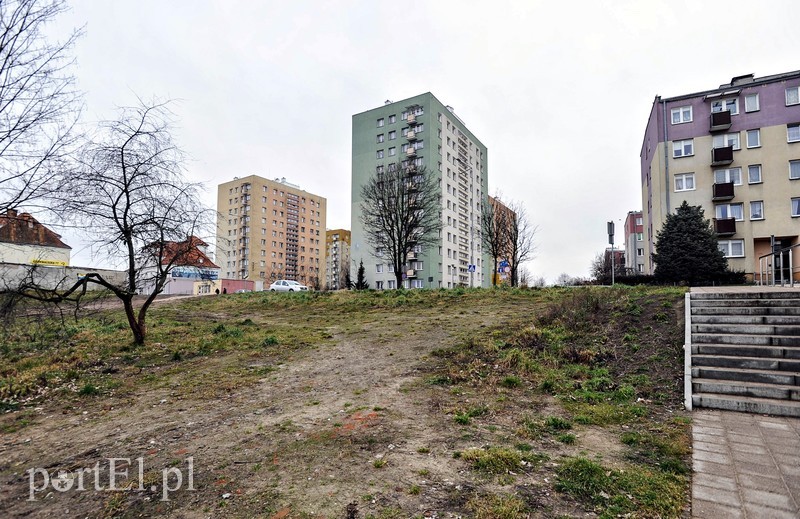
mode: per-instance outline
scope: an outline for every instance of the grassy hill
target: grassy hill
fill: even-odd
[[[95,517],[200,517],[335,518],[475,517],[479,518],[582,517],[590,510],[602,517],[680,517],[689,497],[689,420],[682,408],[683,291],[678,289],[585,287],[564,289],[400,291],[285,294],[257,293],[186,299],[161,303],[151,311],[148,344],[134,348],[121,311],[98,310],[78,320],[19,320],[0,334],[0,440],[0,507],[12,516],[68,514]],[[29,496],[29,469],[38,467],[76,482],[77,471],[100,464],[97,481],[108,488],[108,458],[129,458],[116,467],[128,467],[127,488],[114,491],[44,489]],[[182,471],[184,482],[164,499],[164,470]],[[188,457],[192,458],[193,491],[187,488]]]

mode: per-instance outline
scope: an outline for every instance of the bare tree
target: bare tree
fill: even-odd
[[[483,204],[483,210],[481,214],[481,239],[484,247],[484,251],[489,253],[493,259],[492,282],[493,286],[497,286],[497,281],[498,263],[500,259],[508,259],[510,250],[509,243],[509,229],[512,223],[513,214],[509,208],[503,204],[498,194],[494,197],[489,197],[488,203]]]
[[[102,124],[96,137],[82,150],[74,177],[62,206],[93,235],[95,249],[121,261],[128,274],[124,283],[115,284],[96,272],[90,272],[70,289],[52,297],[67,297],[87,283],[102,285],[122,301],[135,343],[144,343],[147,334],[146,314],[157,295],[162,292],[172,268],[196,254],[198,235],[209,225],[211,214],[201,206],[196,185],[184,181],[184,155],[173,142],[170,132],[170,114],[165,103],[142,104],[138,107],[121,109],[120,118]],[[146,297],[136,309],[134,296],[143,292]]]
[[[610,282],[612,269],[612,256],[610,250],[605,251],[596,255],[591,264],[591,273],[594,279],[600,282]],[[628,274],[628,270],[625,266],[624,259],[619,259],[620,253],[617,249],[617,254],[614,262],[613,269],[616,276],[623,276]]]
[[[378,254],[386,255],[391,261],[398,289],[402,287],[403,275],[409,254],[414,250],[415,246],[426,247],[438,243],[441,224],[439,187],[437,179],[423,167],[395,168],[387,172],[377,173],[362,187],[361,217],[367,240]]]
[[[517,286],[521,264],[527,261],[533,259],[536,249],[535,238],[538,228],[529,221],[525,207],[521,203],[513,202],[507,205],[513,214],[507,229],[507,236],[508,258],[511,264],[511,286]]]
[[[24,204],[32,205],[61,187],[56,180],[57,174],[74,145],[73,130],[80,113],[80,95],[75,89],[68,52],[80,35],[80,30],[73,31],[64,42],[50,43],[45,40],[44,32],[46,25],[67,9],[65,0],[1,0],[0,5],[0,213]]]

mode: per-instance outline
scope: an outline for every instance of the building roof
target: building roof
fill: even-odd
[[[656,101],[667,102],[688,99],[703,96],[707,96],[719,93],[726,93],[726,91],[736,91],[744,87],[751,87],[800,77],[800,71],[792,71],[783,73],[765,76],[757,78],[752,74],[737,76],[731,79],[730,83],[720,85],[718,88],[687,94],[671,97],[661,98],[661,96],[656,96]]]
[[[8,209],[5,215],[0,215],[0,243],[10,243],[18,245],[27,245],[68,249],[72,249],[60,240],[61,236],[52,231],[36,220],[33,216],[28,213],[22,213],[18,214],[16,210]]]
[[[216,269],[220,268],[207,256],[203,250],[208,244],[195,236],[191,236],[190,238],[181,242],[172,241],[165,243],[162,260],[162,264],[168,264],[174,260],[173,266],[205,268],[208,269]]]

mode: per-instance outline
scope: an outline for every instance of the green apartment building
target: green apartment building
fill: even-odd
[[[443,104],[430,92],[397,102],[387,101],[384,105],[353,116],[352,152],[351,275],[355,280],[359,262],[363,261],[367,279],[373,289],[396,289],[392,265],[389,259],[376,252],[366,240],[361,217],[361,187],[373,176],[382,171],[407,166],[424,167],[438,177],[440,187],[442,228],[437,245],[416,249],[404,267],[404,283],[406,288],[490,287],[492,264],[481,243],[480,215],[484,205],[488,203],[488,187],[487,148],[478,140],[449,106]]]

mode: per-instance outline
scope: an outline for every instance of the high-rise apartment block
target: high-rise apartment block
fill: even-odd
[[[320,288],[325,279],[326,198],[301,190],[299,186],[287,182],[285,178],[270,180],[253,175],[220,184],[218,190],[217,252],[216,260],[225,278],[254,280],[258,291],[276,279],[294,280],[315,288]]]
[[[351,231],[343,229],[327,230],[326,237],[325,255],[326,261],[326,279],[325,286],[330,290],[347,289],[347,276],[350,270],[350,253]]]
[[[629,211],[624,224],[625,265],[627,273],[632,274],[640,274],[644,272],[645,247],[643,217],[642,211]]]
[[[715,89],[669,98],[655,97],[641,148],[641,173],[644,233],[646,240],[644,270],[652,274],[654,266],[651,260],[656,236],[668,215],[684,202],[703,207],[707,218],[711,219],[731,269],[745,271],[749,277],[759,279],[759,257],[771,253],[771,239],[781,246],[797,245],[800,229],[800,71],[757,78],[751,75],[737,77]]]
[[[396,288],[391,262],[367,242],[360,216],[362,186],[374,175],[397,168],[423,167],[438,179],[442,227],[438,244],[415,250],[404,268],[404,285],[409,288],[469,287],[490,286],[491,261],[483,251],[480,235],[480,214],[487,201],[488,184],[487,149],[469,130],[451,108],[443,104],[429,92],[398,102],[387,101],[384,105],[353,116],[352,157],[352,242],[351,253],[353,273],[362,260],[370,287],[381,289]]]

